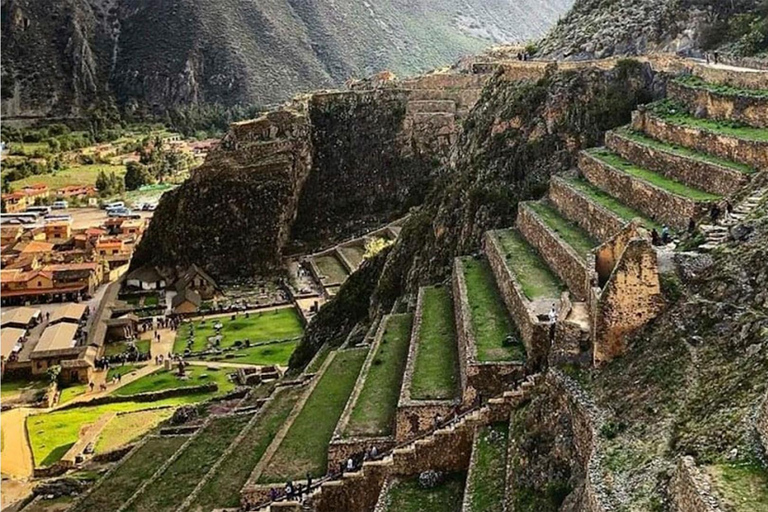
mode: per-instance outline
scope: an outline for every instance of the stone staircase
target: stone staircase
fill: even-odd
[[[710,218],[710,221],[699,226],[700,231],[704,234],[705,242],[697,248],[701,251],[707,252],[715,249],[728,239],[730,232],[730,228],[746,220],[759,205],[765,202],[768,195],[768,188],[762,188],[750,194],[736,205],[733,209],[733,214],[727,215],[724,211],[713,224]]]

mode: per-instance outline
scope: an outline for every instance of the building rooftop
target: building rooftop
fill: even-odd
[[[24,307],[19,307],[3,311],[2,316],[1,315],[2,321],[1,322],[3,327],[10,325],[27,325],[35,318],[39,317],[41,313],[39,309]]]
[[[71,303],[60,307],[51,315],[50,322],[55,323],[64,320],[72,320],[78,323],[84,315],[88,307],[86,304],[81,304]]]
[[[75,324],[63,322],[58,324],[52,325],[45,329],[32,353],[37,354],[45,352],[71,349],[76,346],[76,334],[79,327]]]
[[[3,327],[0,331],[0,355],[4,360],[12,353],[17,346],[20,340],[26,333],[25,329],[9,327]]]
[[[53,251],[54,244],[40,241],[30,241],[25,247],[21,249],[21,253],[30,253],[45,252],[49,252]]]
[[[83,263],[66,263],[45,265],[43,268],[44,271],[51,272],[76,271],[81,270],[97,270],[98,266],[97,262],[85,262]]]

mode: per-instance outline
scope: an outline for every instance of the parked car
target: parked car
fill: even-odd
[[[110,209],[107,213],[108,217],[128,217],[132,215],[132,211],[129,209],[124,207],[122,208],[116,208]]]
[[[68,202],[65,200],[57,200],[52,204],[51,208],[55,210],[66,209],[68,208]]]
[[[25,211],[28,213],[39,213],[45,215],[49,214],[51,211],[51,207],[47,206],[30,206],[32,207],[27,207]]]
[[[145,211],[153,211],[156,209],[157,205],[154,203],[144,203],[142,206],[142,210]]]
[[[114,209],[125,208],[125,204],[121,201],[117,201],[117,202],[106,203],[103,208],[108,211]]]

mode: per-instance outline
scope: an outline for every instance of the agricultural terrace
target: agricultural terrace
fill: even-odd
[[[462,501],[465,483],[465,473],[454,473],[446,476],[442,482],[432,488],[426,489],[420,485],[417,478],[395,481],[389,489],[384,508],[384,512],[458,512],[462,510]]]
[[[422,319],[419,331],[416,335],[419,339],[411,385],[411,398],[417,400],[446,400],[456,398],[459,389],[458,350],[450,288],[442,287],[431,287],[423,289],[422,302]]]
[[[367,352],[363,349],[336,351],[331,361],[274,454],[258,480],[262,483],[272,483],[305,478],[307,472],[317,477],[325,475],[327,463],[327,449],[335,428],[354,386]]]
[[[352,410],[345,433],[348,437],[371,436],[386,436],[392,433],[399,395],[408,354],[412,320],[412,314],[401,314],[388,316],[380,343],[374,356],[361,391]]]

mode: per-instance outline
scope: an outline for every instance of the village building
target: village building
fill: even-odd
[[[3,327],[0,331],[0,373],[4,373],[5,371],[6,362],[13,361],[18,353],[21,349],[27,332],[26,329],[13,327]]]
[[[218,285],[212,277],[197,265],[193,264],[189,268],[176,282],[174,286],[175,290],[180,294],[186,290],[196,291],[203,300],[209,300],[213,298],[219,290]]]
[[[24,227],[17,225],[5,225],[0,228],[0,244],[4,247],[8,245],[12,244],[18,241],[21,237],[24,231]]]
[[[2,205],[2,211],[5,213],[16,213],[24,211],[28,207],[27,196],[22,192],[11,192],[9,193],[4,193],[0,198]]]
[[[83,304],[68,304],[60,307],[54,311],[49,320],[49,326],[59,323],[69,323],[77,325],[85,325],[89,314],[89,309],[87,305]]]
[[[38,183],[25,186],[20,192],[24,193],[27,199],[27,205],[30,206],[48,199],[50,195],[50,191],[48,186],[44,184]]]
[[[95,245],[95,250],[99,256],[115,256],[125,252],[125,244],[123,240],[118,238],[100,238]]]
[[[142,290],[155,290],[164,289],[166,286],[166,281],[155,266],[145,266],[132,271],[126,277],[125,283],[127,287]]]
[[[45,233],[45,238],[47,242],[57,244],[63,243],[69,240],[72,234],[72,219],[68,220],[64,220],[47,223],[43,228]]]
[[[172,307],[175,314],[188,314],[197,312],[202,302],[202,299],[199,293],[189,288],[185,288],[175,295],[172,301]]]
[[[94,262],[86,262],[84,263],[68,263],[52,264],[44,266],[43,270],[51,273],[55,282],[56,286],[69,288],[75,286],[80,286],[83,294],[90,296],[94,293],[96,289],[103,280],[103,267],[100,263]]]
[[[138,329],[139,317],[133,314],[127,314],[120,317],[106,320],[107,331],[106,332],[106,342],[116,342],[132,340],[138,336]]]
[[[19,307],[4,311],[1,316],[1,328],[17,328],[26,330],[30,329],[40,323],[41,319],[41,311],[38,309],[26,307]]]
[[[33,237],[33,240],[29,242],[19,249],[20,254],[49,255],[54,249],[54,244],[47,242],[35,240]],[[45,233],[41,229],[42,236],[45,237]]]
[[[60,364],[65,360],[77,359],[84,348],[77,345],[81,337],[80,326],[73,323],[61,322],[54,325],[49,325],[43,332],[37,344],[30,354],[33,374],[41,374],[46,372],[48,368]],[[69,380],[68,376],[64,378]]]

